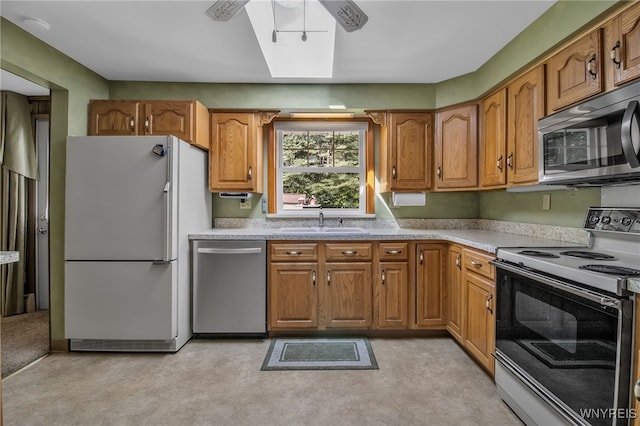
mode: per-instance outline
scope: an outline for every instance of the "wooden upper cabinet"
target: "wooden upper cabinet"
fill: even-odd
[[[615,86],[623,84],[636,78],[640,77],[640,3],[636,3],[616,17],[612,22],[613,25],[612,38],[605,47],[609,50],[608,64],[613,70],[613,83]]]
[[[507,90],[504,88],[482,100],[481,109],[481,113],[480,168],[480,183],[482,187],[496,187],[505,185],[507,183],[506,162],[506,157],[507,141],[506,137],[507,129]]]
[[[477,105],[473,104],[440,111],[436,113],[435,140],[435,165],[436,171],[435,188],[439,190],[456,189],[468,189],[477,187],[477,149],[478,132],[477,121]]]
[[[529,71],[510,83],[507,88],[507,103],[508,107],[507,118],[507,152],[506,163],[508,183],[513,185],[537,183],[538,179],[538,120],[544,116],[545,107],[544,98],[544,66],[541,65]]]
[[[365,111],[374,122],[381,125],[380,138],[380,192],[406,192],[425,191],[431,189],[432,137],[432,114],[428,112],[374,111]]]
[[[552,56],[547,63],[547,93],[549,105],[549,115],[567,106],[602,92],[603,87],[601,43],[602,32],[600,28],[580,38],[567,47]]]
[[[127,136],[138,135],[139,123],[139,103],[134,101],[91,100],[89,106],[89,135],[94,136]]]
[[[103,136],[158,135],[172,135],[208,151],[210,134],[209,129],[209,117],[208,110],[199,101],[133,101],[91,100],[89,107],[89,135]]]
[[[199,102],[195,101],[154,101],[140,104],[144,111],[142,122],[142,130],[145,135],[172,135],[186,141],[191,142],[198,147],[208,150],[210,137],[209,126],[209,114],[207,108]]]
[[[263,160],[263,138],[262,125],[268,123],[276,116],[277,112],[242,111],[232,112],[216,112],[211,112],[211,148],[209,152],[209,184],[211,192],[232,191],[243,191],[261,193],[263,189],[263,178],[262,174]]]

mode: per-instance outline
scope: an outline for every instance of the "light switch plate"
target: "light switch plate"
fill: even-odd
[[[543,194],[542,203],[542,209],[545,210],[550,210],[550,194]]]
[[[240,209],[251,209],[251,199],[247,198],[248,199],[244,199],[240,200]]]

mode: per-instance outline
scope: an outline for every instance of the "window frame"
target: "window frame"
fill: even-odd
[[[269,124],[268,135],[268,162],[267,166],[268,174],[268,207],[267,212],[269,216],[284,217],[315,217],[319,213],[315,210],[301,211],[278,211],[278,203],[282,195],[280,191],[281,173],[278,161],[280,149],[277,135],[276,124],[285,122],[306,123],[327,123],[333,122],[340,123],[348,122],[357,123],[366,123],[360,156],[364,173],[363,187],[361,185],[361,203],[364,209],[323,209],[324,214],[346,217],[366,217],[374,214],[374,197],[375,189],[374,166],[374,129],[373,122],[367,118],[337,119],[294,119],[278,118]],[[322,124],[322,127],[327,127],[327,124]]]

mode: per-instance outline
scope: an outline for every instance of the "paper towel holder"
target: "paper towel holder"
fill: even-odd
[[[400,193],[392,192],[392,204],[394,207],[417,206],[426,206],[426,193]]]

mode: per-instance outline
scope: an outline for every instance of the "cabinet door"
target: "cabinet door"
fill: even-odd
[[[616,85],[619,85],[640,77],[640,3],[637,3],[621,14],[617,19],[617,28],[618,40],[610,48],[614,51],[613,54],[615,61],[612,65],[614,66],[614,81]]]
[[[597,29],[576,41],[550,58],[547,67],[548,90],[549,114],[550,114],[576,102],[600,93],[603,88],[601,48],[601,30]]]
[[[371,324],[371,302],[372,284],[371,279],[372,267],[370,262],[359,262],[355,263],[326,263],[326,294],[323,307],[326,328],[369,328]]]
[[[406,328],[408,324],[408,262],[382,262],[380,265],[379,283],[377,285],[377,328]]]
[[[507,135],[508,139],[506,164],[507,168],[507,179],[510,184],[524,184],[538,182],[538,120],[544,116],[544,67],[540,66],[526,73],[515,80],[508,86],[508,111],[507,118],[508,126]]]
[[[386,172],[391,176],[390,190],[410,190],[423,191],[431,188],[432,127],[431,113],[392,113],[389,127],[391,143],[389,152],[390,160],[387,164],[390,169]]]
[[[193,103],[189,101],[185,102],[152,101],[144,103],[144,116],[141,133],[148,135],[172,135],[191,143],[193,139],[192,130]]]
[[[464,345],[470,352],[487,370],[493,374],[494,370],[494,360],[492,355],[495,349],[495,333],[494,300],[495,288],[494,283],[473,273],[466,273],[466,306],[464,322],[465,324]]]
[[[445,304],[446,300],[445,287],[445,275],[444,271],[445,259],[447,247],[442,244],[431,244],[427,243],[416,245],[417,253],[416,294],[416,311],[415,326],[446,326],[446,311]]]
[[[251,113],[211,113],[211,125],[212,137],[209,158],[209,168],[210,190],[215,191],[232,191],[236,190],[254,192],[258,191],[257,181],[261,179],[258,166],[257,126],[255,114]]]
[[[318,286],[317,279],[318,263],[271,263],[269,271],[269,329],[287,329],[318,328]]]
[[[447,258],[447,295],[448,307],[447,316],[448,318],[447,329],[459,342],[463,343],[463,319],[464,299],[463,284],[462,261],[462,248],[455,246],[450,246]]]
[[[507,142],[506,138],[507,126],[507,92],[505,88],[485,98],[482,102],[481,121],[481,183],[481,187],[491,187],[506,185],[506,148]]]
[[[89,107],[90,122],[89,125],[89,135],[94,136],[129,136],[138,134],[139,112],[139,104],[135,101],[123,101],[95,100],[90,102]]]
[[[439,112],[436,115],[436,137],[435,141],[436,151],[436,172],[435,185],[437,189],[464,188],[472,188],[477,187],[477,105],[470,105]]]

